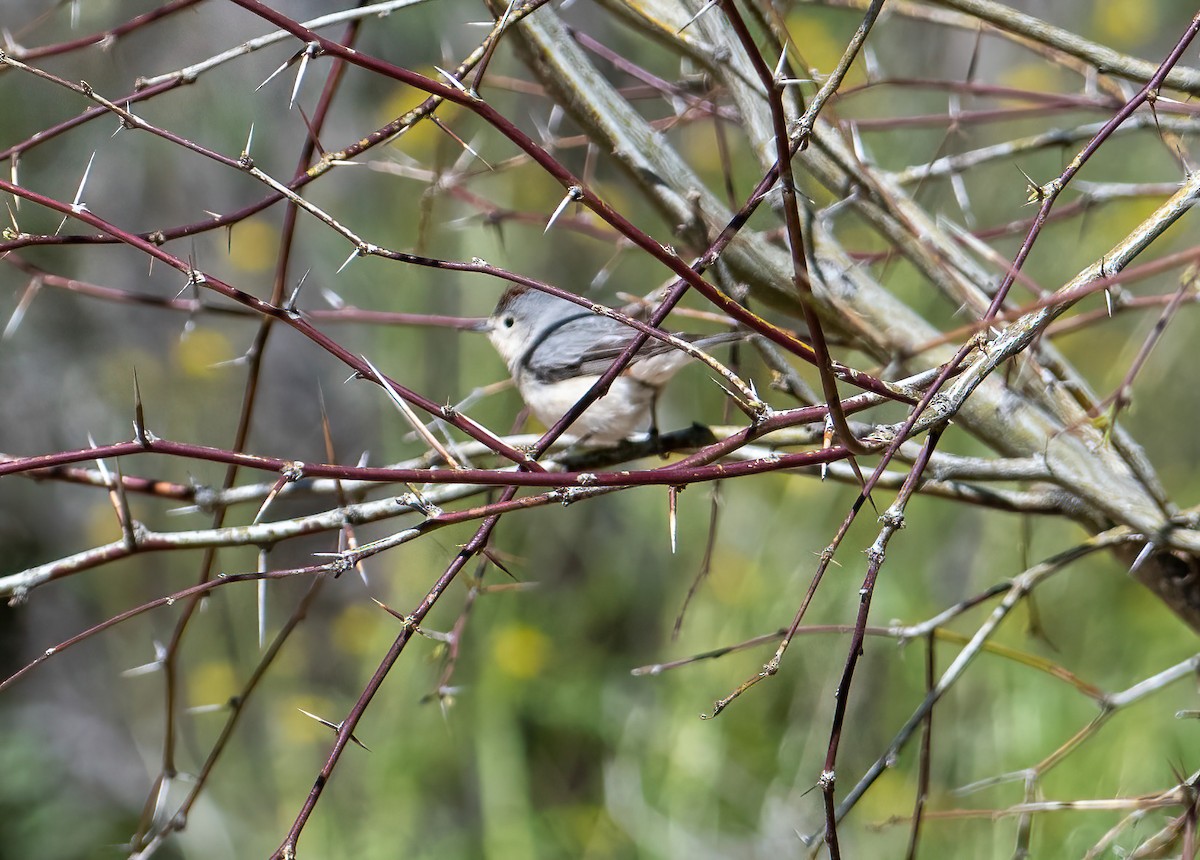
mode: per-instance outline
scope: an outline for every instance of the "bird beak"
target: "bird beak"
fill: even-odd
[[[483,318],[472,324],[467,330],[488,333],[493,329],[493,324],[491,318]]]

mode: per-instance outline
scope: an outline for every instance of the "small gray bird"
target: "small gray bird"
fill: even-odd
[[[612,318],[598,315],[583,307],[532,288],[517,285],[504,292],[490,318],[481,326],[506,364],[525,403],[540,422],[549,427],[562,417],[591,387],[637,334],[636,330]],[[566,431],[581,440],[604,444],[619,442],[639,433],[656,432],[654,408],[659,391],[692,358],[687,353],[653,338],[645,344],[603,397],[592,404]],[[744,338],[742,334],[727,332],[707,336],[675,335],[702,349]]]

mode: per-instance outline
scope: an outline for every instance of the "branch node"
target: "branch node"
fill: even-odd
[[[899,530],[906,527],[905,517],[902,509],[893,506],[884,511],[878,518],[879,522],[893,530]]]

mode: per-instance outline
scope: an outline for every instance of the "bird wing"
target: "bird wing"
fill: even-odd
[[[637,332],[615,320],[588,318],[571,321],[548,333],[530,354],[524,364],[539,382],[547,383],[582,376],[596,376],[605,372],[626,348]],[[674,352],[678,354],[680,366],[690,358],[674,346],[651,338],[637,352],[634,361],[638,362]],[[735,332],[726,332],[713,335],[674,335],[682,339],[700,344],[701,348],[742,339],[745,335]]]

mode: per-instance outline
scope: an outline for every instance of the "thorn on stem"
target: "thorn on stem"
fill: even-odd
[[[679,35],[703,15],[718,5],[719,0],[708,0],[703,6],[676,31],[675,35]]]
[[[583,196],[583,188],[577,185],[568,186],[567,193],[552,214],[543,232],[544,236],[545,235],[571,202],[579,201]]]

